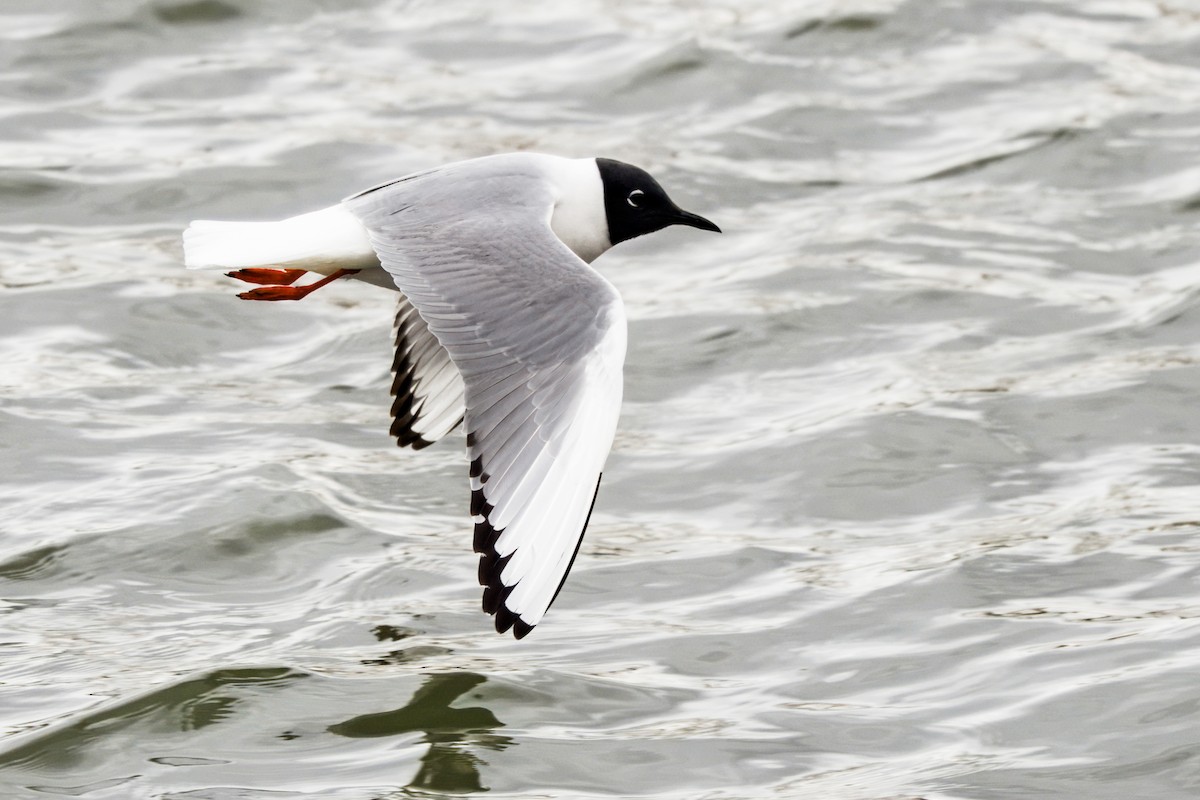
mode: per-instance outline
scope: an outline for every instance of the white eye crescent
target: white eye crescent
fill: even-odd
[[[641,199],[644,193],[641,189],[635,189],[628,194],[627,203],[632,207],[636,208],[640,207]]]

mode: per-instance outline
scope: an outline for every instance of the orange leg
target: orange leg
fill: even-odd
[[[276,301],[283,300],[300,300],[312,292],[342,277],[355,274],[360,270],[340,269],[328,276],[314,283],[299,287],[289,286],[265,286],[238,294],[239,298],[249,300]]]
[[[290,285],[305,274],[305,270],[291,269],[246,268],[226,273],[227,276],[251,283],[266,285]]]

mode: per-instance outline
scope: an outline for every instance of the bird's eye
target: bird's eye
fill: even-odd
[[[640,207],[644,193],[641,189],[636,189],[631,191],[627,198],[627,203],[632,207],[636,208]]]

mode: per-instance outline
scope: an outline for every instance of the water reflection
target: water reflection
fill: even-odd
[[[287,668],[248,668],[218,670],[207,675],[173,684],[84,716],[70,723],[48,731],[14,748],[0,754],[0,770],[12,767],[37,773],[69,773],[77,777],[81,772],[103,764],[110,743],[122,736],[155,738],[161,740],[180,732],[197,731],[230,718],[249,688],[282,690],[307,676]]]
[[[467,749],[467,745],[502,751],[512,743],[512,738],[490,733],[504,726],[489,709],[481,707],[452,707],[453,703],[486,680],[482,675],[466,672],[429,675],[407,705],[395,710],[358,716],[329,727],[329,732],[352,738],[374,738],[424,731],[423,741],[430,745],[417,773],[405,789],[421,789],[442,792],[478,792],[488,790],[482,783],[479,766],[483,761]]]

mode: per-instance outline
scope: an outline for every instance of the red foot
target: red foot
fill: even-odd
[[[314,283],[298,287],[279,285],[260,287],[237,295],[240,299],[266,301],[299,300],[316,290],[339,278],[357,273],[360,270],[351,270],[341,269]]]
[[[264,286],[238,294],[237,297],[247,300],[275,301],[282,300],[299,300],[308,295],[307,287],[271,286]]]
[[[245,268],[226,273],[227,276],[251,283],[266,285],[275,285],[286,286],[292,284],[305,274],[305,270],[290,269]]]

